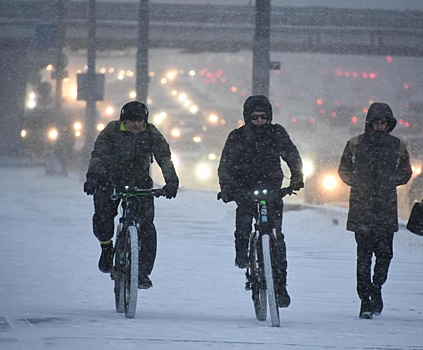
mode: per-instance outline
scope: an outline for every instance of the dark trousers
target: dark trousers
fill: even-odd
[[[139,274],[149,275],[152,271],[157,253],[157,235],[154,223],[155,210],[154,205],[154,198],[149,196],[140,197],[140,215],[139,220],[140,224],[139,239],[141,247],[139,263]],[[95,193],[94,198],[93,232],[99,241],[107,241],[113,238],[114,234],[114,219],[118,213],[119,200],[113,201],[110,199],[111,191],[107,190],[100,190]]]
[[[378,287],[382,286],[386,282],[390,263],[393,257],[393,241],[394,233],[390,233],[377,236],[374,235],[374,230],[367,233],[355,232],[355,239],[357,243],[357,292],[360,299],[366,299],[370,296],[372,288],[372,284]],[[373,278],[371,277],[372,259],[374,253],[375,258],[375,262],[373,274]]]
[[[283,202],[279,200],[268,202],[268,216],[269,222],[273,223],[273,224],[276,229],[276,233],[277,239],[274,254],[274,259],[278,273],[277,280],[280,285],[286,285],[287,274],[286,246],[282,229]],[[253,219],[256,214],[256,205],[254,201],[237,201],[236,218],[235,245],[236,251],[248,251],[248,244],[251,232],[252,232],[252,225]]]

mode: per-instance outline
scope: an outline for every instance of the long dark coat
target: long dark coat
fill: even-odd
[[[365,133],[350,139],[347,143],[342,155],[338,173],[343,182],[351,186],[349,204],[349,209],[347,225],[347,230],[355,232],[367,233],[373,230],[377,236],[398,231],[397,191],[396,187],[407,183],[411,177],[412,173],[407,150],[405,144],[399,139],[389,134],[397,124],[391,109],[386,103],[373,103],[370,107],[366,119]],[[386,117],[388,121],[388,126],[386,132],[375,132],[370,123],[374,119]]]

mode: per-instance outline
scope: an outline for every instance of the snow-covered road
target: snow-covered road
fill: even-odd
[[[417,237],[402,228],[395,238],[395,251],[388,281],[383,290],[385,305],[383,313],[372,320],[358,319],[359,301],[355,291],[355,243],[352,233],[345,231],[346,210],[326,206],[297,211],[287,211],[283,220],[288,250],[288,280],[292,303],[288,309],[281,309],[281,328],[271,327],[270,320],[262,322],[255,319],[250,293],[244,291],[245,278],[242,270],[234,267],[233,229],[234,223],[234,205],[216,201],[216,192],[182,189],[175,200],[157,199],[156,204],[156,223],[159,236],[158,255],[152,277],[154,288],[139,293],[137,313],[134,319],[127,319],[114,308],[113,284],[108,275],[98,272],[97,265],[100,249],[91,231],[92,199],[82,192],[82,184],[74,174],[67,178],[46,177],[41,168],[0,168],[0,219],[2,230],[0,237],[0,349],[53,349],[57,350],[110,349],[322,349],[423,349],[423,237]]]

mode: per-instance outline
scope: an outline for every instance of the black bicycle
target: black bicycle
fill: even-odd
[[[271,192],[261,189],[252,191],[242,195],[239,199],[245,198],[254,200],[256,204],[256,209],[254,229],[250,236],[249,243],[249,266],[246,272],[246,280],[245,288],[252,291],[252,297],[256,316],[258,320],[265,321],[267,317],[267,303],[269,306],[269,311],[273,327],[280,327],[280,322],[278,304],[278,295],[275,283],[277,279],[277,272],[278,266],[276,262],[275,256],[277,256],[277,240],[276,229],[273,223],[268,220],[268,200],[270,196],[281,200],[287,195],[296,194],[291,187],[285,187],[275,192]]]
[[[133,318],[136,312],[138,288],[139,254],[141,247],[141,243],[139,237],[140,222],[139,222],[141,206],[140,201],[140,196],[150,196],[159,197],[164,195],[163,189],[144,189],[126,186],[122,188],[113,188],[112,200],[122,199],[120,206],[122,213],[116,233],[116,243],[114,253],[114,265],[112,268],[111,277],[115,283],[114,287],[116,311],[120,313],[125,312],[125,316],[129,318]]]
[[[267,214],[268,210],[268,200],[269,196],[275,196],[281,199],[287,195],[295,194],[291,187],[285,187],[274,193],[270,193],[266,190],[256,190],[251,193],[255,201],[257,210],[256,211],[254,229],[250,236],[249,245],[249,266],[246,272],[246,289],[252,291],[252,297],[256,316],[258,320],[263,321],[267,319],[267,303],[269,306],[269,310],[272,326],[279,327],[280,323],[278,304],[278,299],[277,286],[274,284],[277,279],[277,272],[278,266],[274,257],[277,256],[277,240],[276,229],[273,223],[269,222]]]

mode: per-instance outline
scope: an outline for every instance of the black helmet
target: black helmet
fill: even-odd
[[[131,101],[124,105],[121,110],[120,115],[120,121],[131,120],[148,120],[148,117],[149,113],[147,108],[143,103],[136,101]]]

